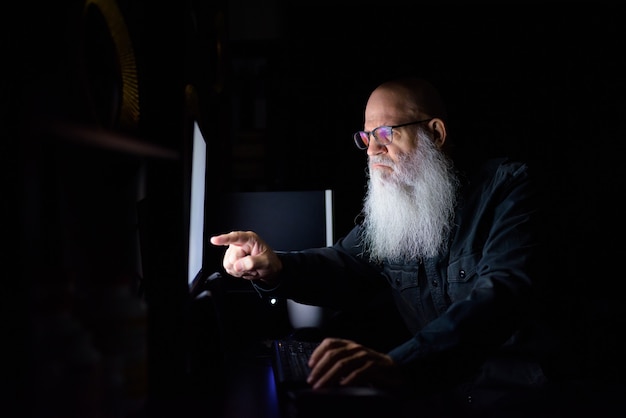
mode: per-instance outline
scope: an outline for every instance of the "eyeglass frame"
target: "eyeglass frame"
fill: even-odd
[[[369,145],[371,141],[370,137],[373,136],[376,143],[382,146],[390,145],[393,141],[393,129],[421,123],[429,122],[435,118],[429,118],[425,119],[411,122],[395,125],[382,125],[373,129],[372,131],[358,131],[353,134],[353,139],[358,149],[364,150],[368,149]],[[388,143],[383,143],[380,141],[375,133],[380,128],[391,128],[391,139]],[[363,133],[367,135],[368,141],[364,148],[359,145],[364,143],[361,136],[362,132]]]

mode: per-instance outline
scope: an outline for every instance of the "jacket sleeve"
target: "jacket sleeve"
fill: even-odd
[[[277,252],[284,266],[279,277],[279,285],[273,289],[264,289],[258,284],[253,283],[258,292],[289,298],[301,303],[327,307],[340,310],[350,310],[364,305],[382,289],[388,287],[385,279],[378,268],[367,263],[361,256],[362,250],[358,243],[358,238],[361,228],[358,224],[347,236],[340,239],[331,247],[316,248],[287,252]]]

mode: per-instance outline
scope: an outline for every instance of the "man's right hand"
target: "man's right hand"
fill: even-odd
[[[234,231],[229,233],[214,236],[210,238],[210,242],[214,245],[221,246],[228,246],[223,259],[223,266],[225,270],[229,275],[250,280],[261,280],[268,283],[272,283],[272,279],[282,268],[282,263],[274,251],[255,233],[251,231]]]

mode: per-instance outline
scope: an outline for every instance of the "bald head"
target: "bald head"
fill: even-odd
[[[420,78],[409,77],[392,80],[385,82],[380,85],[372,92],[372,97],[382,93],[392,94],[395,97],[397,106],[405,106],[407,111],[412,113],[421,118],[439,118],[446,122],[447,118],[447,112],[442,99],[438,91],[432,84],[425,80]]]
[[[423,129],[429,132],[430,139],[435,142],[436,146],[446,153],[450,151],[450,145],[446,144],[447,134],[446,130],[447,114],[442,98],[436,88],[425,79],[410,77],[396,79],[385,82],[374,89],[370,95],[366,105],[364,126],[366,131],[371,131],[380,126],[387,126],[400,125],[417,121],[424,121]],[[368,149],[368,154],[373,154],[383,151],[389,151],[391,158],[395,152],[407,152],[409,148],[416,145],[416,141],[405,140],[396,142],[397,150],[388,147],[384,150],[380,146],[375,144]],[[416,125],[404,129],[405,135],[411,132],[415,132],[420,128]],[[399,139],[403,132],[398,131]]]

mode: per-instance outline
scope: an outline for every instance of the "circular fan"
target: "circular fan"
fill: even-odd
[[[99,122],[105,127],[113,129],[118,128],[132,132],[137,126],[140,118],[139,91],[136,62],[132,42],[123,16],[115,0],[86,0],[83,12],[83,24],[84,38],[83,53],[88,89],[93,109]]]

